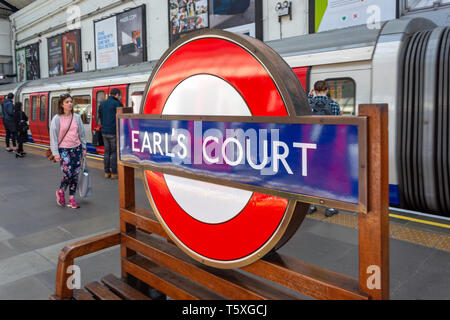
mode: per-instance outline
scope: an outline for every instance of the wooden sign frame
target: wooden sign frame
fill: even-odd
[[[389,204],[388,175],[388,109],[386,103],[376,105],[359,105],[359,118],[367,122],[367,139],[365,144],[367,148],[367,210],[358,210],[359,252],[359,279],[354,279],[284,256],[282,263],[267,256],[241,269],[286,287],[292,290],[319,299],[389,299],[389,231],[388,208]],[[184,275],[194,281],[209,286],[209,282],[197,274],[184,271],[187,267],[186,263],[172,258],[163,259],[160,250],[136,239],[136,232],[141,230],[168,238],[165,231],[148,210],[136,207],[135,198],[135,168],[121,161],[118,165],[119,177],[119,193],[121,244],[122,278],[136,277],[176,299],[178,290],[173,285],[157,280],[145,270],[130,262],[138,253]],[[225,285],[214,286],[215,290],[219,292],[231,290]],[[312,121],[327,122],[326,117],[315,117]],[[312,199],[305,199],[312,203],[317,203]],[[124,109],[124,113],[132,111],[129,109]],[[308,206],[307,202],[298,204]],[[118,118],[122,117],[118,111]]]

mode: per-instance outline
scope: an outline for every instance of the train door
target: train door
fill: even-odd
[[[39,94],[37,93],[32,93],[34,94],[30,94],[30,98],[31,102],[30,111],[29,124],[31,132],[33,138],[33,142],[38,143],[42,143],[42,141],[40,137],[39,124],[39,119],[40,103]]]
[[[27,96],[22,97],[24,98],[23,106],[23,110],[28,119],[30,120],[30,98],[31,97]],[[29,130],[28,129],[28,133],[30,141],[33,142],[32,135],[31,138],[30,140],[31,131]]]
[[[6,136],[6,132],[3,123],[3,117],[2,104],[4,101],[5,96],[1,95],[3,96],[0,96],[0,135],[1,137],[5,137]]]
[[[49,130],[48,111],[49,109],[48,104],[49,106],[48,100],[49,94],[48,92],[44,92],[39,94],[40,105],[39,114],[39,126],[40,138],[43,144],[50,144]]]
[[[108,86],[104,86],[102,87],[97,87],[93,88],[92,101],[92,107],[93,105],[92,114],[91,128],[90,130],[92,134],[99,124],[100,126],[100,122],[98,119],[98,109],[101,103],[105,100],[106,100],[108,93]],[[102,154],[104,153],[104,148],[103,146],[101,147],[96,147],[96,149],[97,153]]]

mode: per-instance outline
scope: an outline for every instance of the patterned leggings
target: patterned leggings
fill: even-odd
[[[81,163],[82,149],[81,145],[74,148],[59,148],[59,152],[61,157],[61,169],[63,173],[63,177],[61,182],[60,189],[66,191],[67,187],[69,187],[70,196],[74,196],[78,185],[78,175],[80,171]]]

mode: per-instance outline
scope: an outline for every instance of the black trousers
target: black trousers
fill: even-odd
[[[17,134],[14,130],[14,132],[9,131],[11,130],[6,129],[6,148],[9,148],[10,146],[10,140],[12,140],[13,147],[16,147]]]
[[[106,134],[102,133],[102,135],[104,143],[104,169],[105,173],[117,174],[117,154],[116,139],[116,135]]]

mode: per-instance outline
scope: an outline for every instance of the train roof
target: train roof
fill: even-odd
[[[350,27],[341,29],[305,35],[278,40],[265,42],[277,52],[293,67],[310,66],[337,63],[371,60],[373,56],[380,35],[405,33],[405,35],[418,29],[429,29],[437,26],[427,19],[419,18],[407,18],[405,19],[399,19],[381,23],[381,28],[369,29],[366,25]]]
[[[67,75],[45,78],[27,81],[23,83],[13,83],[0,86],[0,92],[11,90],[21,85],[21,92],[25,93],[43,91],[50,91],[67,90],[67,88],[73,89],[112,85],[127,83],[147,82],[148,78],[157,62],[158,61],[152,61],[131,65],[127,65],[101,70],[75,73]]]

